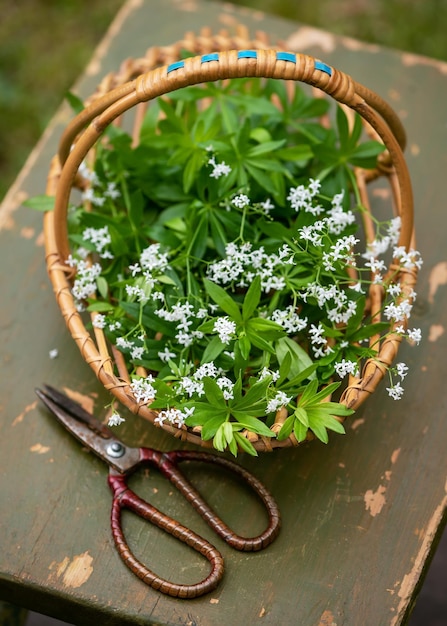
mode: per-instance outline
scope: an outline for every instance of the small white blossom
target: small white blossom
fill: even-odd
[[[391,386],[386,388],[388,392],[388,395],[395,400],[399,400],[402,396],[404,392],[404,390],[401,385],[399,381],[397,383]]]
[[[115,411],[114,411],[108,420],[108,426],[112,427],[113,426],[118,426],[125,421],[125,419],[121,417],[119,413]]]
[[[158,352],[158,356],[162,362],[167,362],[172,359],[176,358],[176,353],[171,352],[167,346],[165,346],[164,350]]]
[[[56,348],[49,350],[49,357],[50,359],[54,359],[58,357],[59,353],[58,349]]]
[[[96,328],[100,329],[104,329],[106,326],[106,319],[105,315],[97,313],[94,317],[92,321],[92,325]]]
[[[242,209],[249,205],[250,204],[250,200],[247,195],[243,194],[240,194],[236,196],[232,199],[232,204],[238,208]]]
[[[335,363],[334,367],[336,372],[340,378],[344,378],[348,373],[354,376],[358,376],[359,372],[357,362],[343,359],[339,363]]]
[[[407,374],[409,369],[407,365],[402,362],[400,362],[396,364],[396,369],[397,375],[399,375],[402,381],[404,379]]]
[[[419,344],[422,338],[422,336],[421,329],[417,328],[413,328],[415,329],[408,329],[407,332],[409,339],[414,342],[417,344]]]
[[[217,163],[215,157],[211,157],[208,161],[208,164],[212,166],[213,168],[212,172],[210,173],[210,177],[217,179],[223,176],[227,176],[231,171],[231,167],[224,162]]]
[[[212,329],[218,333],[220,341],[225,344],[227,344],[234,338],[234,334],[236,330],[236,323],[227,317],[223,317],[217,318]]]
[[[292,399],[292,396],[287,396],[283,391],[278,391],[275,396],[275,397],[270,400],[269,401],[265,410],[267,414],[275,412],[282,407],[287,405]]]
[[[133,379],[130,386],[133,394],[137,402],[142,404],[146,404],[152,401],[156,396],[156,390],[153,385],[154,380],[151,374],[146,377],[147,378]]]

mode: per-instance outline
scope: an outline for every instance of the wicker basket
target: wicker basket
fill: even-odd
[[[47,194],[56,196],[55,211],[45,215],[46,263],[56,298],[69,330],[84,358],[106,389],[131,411],[153,422],[157,415],[156,411],[137,403],[129,387],[129,377],[124,360],[118,351],[109,347],[101,330],[88,331],[82,317],[77,311],[71,291],[72,270],[65,264],[70,252],[67,233],[67,208],[71,191],[80,181],[77,169],[110,123],[118,123],[126,113],[132,110],[134,133],[136,139],[148,101],[182,87],[219,79],[256,76],[304,82],[324,92],[342,104],[360,114],[372,136],[380,138],[387,148],[379,160],[379,169],[373,171],[357,169],[356,174],[364,206],[369,209],[367,182],[380,176],[385,177],[390,185],[394,213],[401,216],[402,224],[399,245],[408,249],[414,246],[411,184],[402,151],[405,144],[405,133],[395,113],[382,99],[343,73],[309,56],[269,48],[267,37],[261,33],[252,41],[243,27],[238,27],[236,36],[230,37],[225,31],[214,36],[205,30],[199,36],[187,35],[185,39],[168,48],[150,48],[145,58],[126,61],[117,73],[107,76],[87,103],[85,110],[68,125],[62,137],[58,156],[54,158],[48,180]],[[390,324],[390,332],[381,343],[377,357],[366,362],[359,378],[350,376],[340,401],[350,408],[356,409],[376,388],[396,356],[402,337]],[[261,437],[249,432],[244,432],[259,452],[298,444],[293,434],[284,441]],[[415,270],[405,271],[393,265],[388,270],[395,272],[395,281],[400,283],[404,297],[410,297],[416,280]],[[211,442],[203,441],[199,433],[185,427],[179,429],[167,424],[164,428],[176,437],[203,446],[210,446]],[[382,287],[372,284],[369,295],[369,311],[380,311],[383,296]],[[375,239],[374,220],[367,214],[363,220],[366,242]],[[285,418],[279,410],[273,430],[278,431]],[[197,55],[180,61],[180,53],[185,50]],[[308,439],[314,438],[309,430]]]

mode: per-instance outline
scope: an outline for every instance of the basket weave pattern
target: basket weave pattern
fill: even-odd
[[[61,139],[59,153],[53,160],[48,179],[47,194],[55,196],[55,211],[45,215],[46,263],[57,301],[66,323],[84,358],[104,386],[123,404],[133,412],[153,422],[158,413],[145,405],[138,404],[130,390],[130,379],[123,356],[116,348],[108,346],[103,332],[97,328],[89,332],[76,308],[71,291],[72,269],[65,264],[70,252],[67,229],[67,209],[72,188],[86,185],[78,173],[78,169],[110,123],[120,124],[125,114],[133,113],[133,135],[135,143],[149,101],[179,88],[204,82],[230,78],[255,76],[307,83],[329,95],[343,105],[361,115],[370,134],[384,143],[387,149],[380,157],[378,170],[355,170],[356,177],[366,211],[363,221],[366,243],[375,240],[374,220],[370,216],[367,183],[374,178],[383,177],[389,182],[394,213],[401,216],[402,224],[399,245],[408,249],[414,246],[413,216],[411,184],[402,151],[405,146],[405,133],[394,111],[380,98],[345,74],[309,56],[269,48],[269,43],[265,33],[259,33],[255,39],[250,39],[245,28],[239,27],[234,38],[223,32],[216,35],[204,30],[199,36],[189,35],[169,48],[150,48],[145,58],[126,61],[117,73],[107,76],[87,102],[85,110],[68,125]],[[367,361],[359,378],[351,376],[340,402],[355,410],[375,389],[396,357],[402,337],[391,324],[389,334],[381,341],[377,356]],[[416,273],[391,265],[387,271],[402,288],[402,298],[409,298],[416,281]],[[294,435],[282,442],[245,432],[257,451],[267,451],[273,448],[298,445]],[[184,427],[179,429],[164,423],[163,427],[176,437],[204,446],[210,446],[211,442],[202,441],[200,434]],[[382,286],[371,284],[366,314],[380,310],[384,295]],[[277,433],[286,416],[280,409],[272,429]],[[197,55],[180,61],[180,54],[184,50]],[[378,337],[372,337],[370,343],[375,343]],[[381,321],[378,314],[373,322]]]

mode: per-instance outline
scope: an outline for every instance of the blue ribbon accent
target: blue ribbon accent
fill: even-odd
[[[315,69],[322,71],[326,73],[330,76],[332,76],[332,68],[326,64],[320,61],[315,61],[314,68],[315,66]]]
[[[276,56],[277,60],[281,60],[291,62],[296,64],[296,56],[294,53],[284,52],[277,52]]]
[[[257,52],[252,50],[240,50],[242,51],[238,51],[237,57],[238,59],[247,58],[257,58]]]
[[[219,61],[219,54],[217,53],[210,53],[212,54],[207,54],[202,56],[201,59],[201,63],[205,63],[213,61]]]
[[[179,61],[171,64],[167,67],[167,74],[168,74],[173,71],[184,67],[185,62],[183,61]]]

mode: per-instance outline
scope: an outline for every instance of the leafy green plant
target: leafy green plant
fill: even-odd
[[[158,411],[156,423],[196,429],[220,451],[257,453],[246,432],[254,436],[305,439],[310,431],[323,442],[328,442],[328,430],[344,433],[342,420],[353,412],[344,405],[331,399],[347,376],[359,377],[363,361],[377,354],[376,339],[389,332],[390,322],[408,321],[414,294],[403,296],[381,257],[389,253],[408,268],[421,265],[419,252],[398,249],[399,218],[376,224],[378,238],[365,249],[357,235],[363,211],[353,168],[373,168],[384,146],[363,136],[360,117],[350,124],[342,107],[330,110],[329,102],[296,87],[291,98],[282,81],[239,79],[180,90],[151,103],[140,130],[140,141],[136,147],[126,131],[112,126],[97,148],[94,162],[79,168],[85,184],[81,203],[73,202],[68,221],[73,254],[68,261],[77,271],[72,291],[80,309],[92,314],[92,322],[123,355],[129,366],[135,400]],[[381,313],[389,322],[376,322],[377,311],[368,309],[367,292],[372,283],[381,285],[386,295]],[[390,396],[401,397],[401,384],[391,381]],[[403,379],[407,367],[400,364],[389,372]],[[35,208],[49,208],[44,200],[36,198]],[[321,124],[321,115],[332,118],[332,125]],[[275,428],[280,413],[288,416]],[[418,340],[416,328],[407,335]],[[121,420],[115,412],[112,424]]]

